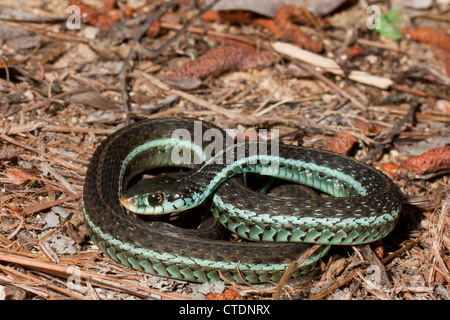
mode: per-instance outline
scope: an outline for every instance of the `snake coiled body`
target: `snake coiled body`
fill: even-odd
[[[270,171],[256,155],[256,163],[240,162],[217,164],[204,162],[189,173],[178,180],[186,185],[185,189],[191,196],[182,203],[195,205],[205,195],[213,192],[213,214],[221,223],[232,231],[248,239],[267,242],[233,242],[221,240],[212,240],[199,237],[197,231],[174,226],[162,221],[144,221],[123,207],[120,202],[124,187],[132,176],[148,168],[173,165],[171,155],[179,140],[173,138],[173,132],[181,128],[193,133],[195,120],[187,118],[161,118],[139,122],[119,130],[104,140],[94,153],[87,171],[83,195],[83,208],[92,239],[102,251],[116,261],[132,268],[160,276],[196,282],[217,281],[223,277],[239,282],[257,283],[278,280],[292,261],[297,259],[310,245],[299,242],[330,244],[356,244],[374,241],[387,235],[394,227],[399,215],[400,205],[398,193],[392,181],[383,174],[369,166],[348,157],[325,151],[301,147],[279,145],[278,161],[278,169]],[[236,179],[228,180],[234,173],[253,172],[271,175],[313,187],[332,196],[324,198],[286,198],[263,195],[248,189]],[[320,258],[327,253],[328,246],[322,246],[321,250],[302,264],[294,277],[312,269]],[[211,142],[207,140],[192,145],[192,152],[201,153]],[[202,121],[202,130],[213,129],[224,134],[222,130],[208,122]],[[174,200],[171,205],[181,203]]]

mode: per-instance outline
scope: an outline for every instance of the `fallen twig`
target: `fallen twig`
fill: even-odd
[[[310,297],[308,300],[320,300],[324,298],[342,286],[345,285],[354,279],[356,273],[354,269],[348,276],[338,279],[331,285],[325,288],[325,289],[318,293]]]
[[[170,87],[161,81],[157,78],[153,76],[137,70],[136,72],[150,81],[156,86],[162,90],[166,91],[166,94],[174,94],[210,110],[221,114],[228,118],[241,118],[242,115],[233,112],[229,110],[207,101],[193,95],[180,90],[170,88]]]
[[[125,281],[115,278],[87,271],[68,265],[62,263],[58,264],[42,261],[35,259],[20,256],[15,254],[5,253],[0,251],[0,261],[15,263],[32,269],[39,270],[65,278],[68,278],[72,276],[79,277],[79,280],[89,280],[100,286],[106,286],[109,288],[114,288],[123,291],[130,291],[130,289],[139,289],[141,297],[143,292],[156,295],[166,299],[177,300],[187,299],[185,297],[181,297],[173,294],[162,292],[137,285],[129,281]]]
[[[79,172],[77,173],[85,174],[86,170],[86,169],[73,164],[65,160],[59,158],[47,153],[26,145],[8,136],[1,134],[0,133],[0,138],[8,142],[18,146],[25,149],[36,153],[46,158],[52,163],[56,164],[61,165],[67,168]]]
[[[137,51],[133,48],[131,48],[129,53],[125,60],[121,69],[119,73],[119,80],[121,87],[122,99],[122,103],[123,107],[126,117],[126,122],[129,122],[130,118],[130,99],[129,94],[127,88],[127,84],[126,77],[128,68],[137,55]],[[133,40],[137,43],[139,43],[140,39],[145,35],[149,27],[158,19],[169,9],[175,5],[175,2],[164,2],[156,12],[148,15],[148,19],[146,21],[138,30],[133,36]]]
[[[378,145],[363,159],[361,161],[365,162],[374,161],[378,158],[386,146],[392,142],[395,136],[399,134],[403,126],[411,121],[414,115],[421,105],[421,103],[417,101],[413,101],[411,104],[409,109],[406,115],[399,121],[396,124],[391,130],[384,141]]]
[[[385,258],[382,261],[383,264],[386,264],[399,255],[404,252],[410,249],[416,245],[421,241],[424,235],[423,233],[419,235],[418,235],[416,239],[408,243],[399,249],[395,251],[390,254]]]
[[[82,197],[82,193],[80,192],[57,200],[42,204],[40,204],[28,207],[23,210],[23,213],[26,217],[26,215],[30,215],[40,211],[48,209],[54,206],[59,205],[66,202],[76,200]]]
[[[153,59],[157,57],[173,43],[183,34],[188,30],[197,19],[192,19],[192,20],[188,22],[179,29],[177,33],[163,45],[159,48],[155,50],[150,50],[142,48],[143,50],[140,52],[147,57]],[[211,9],[218,1],[219,0],[215,0],[201,10],[195,17],[199,17],[203,14]]]
[[[315,253],[322,245],[318,244],[316,244],[310,248],[303,253],[296,261],[291,262],[291,263],[282,276],[276,287],[275,291],[272,297],[272,299],[277,300],[279,299],[281,292],[281,291],[286,283],[291,277],[294,272],[299,268],[299,266]]]

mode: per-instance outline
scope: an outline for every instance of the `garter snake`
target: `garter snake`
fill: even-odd
[[[279,145],[276,153],[271,151],[245,156],[230,163],[215,161],[237,145],[214,151],[209,159],[205,158],[206,150],[211,151],[211,137],[207,138],[205,133],[209,130],[225,137],[224,131],[211,123],[188,118],[173,117],[141,121],[121,129],[106,138],[95,151],[87,170],[83,194],[83,209],[92,239],[103,252],[114,260],[129,267],[155,275],[196,282],[216,281],[223,277],[239,282],[256,283],[279,280],[289,263],[297,258],[309,247],[308,243],[323,243],[322,250],[304,262],[293,276],[297,276],[312,269],[332,244],[342,245],[366,243],[382,238],[392,230],[399,216],[400,206],[398,192],[390,179],[370,166],[349,157],[322,150],[295,146]],[[196,230],[181,228],[157,219],[144,221],[132,211],[157,215],[198,205],[212,194],[214,204],[213,215],[226,227],[245,238],[258,241],[239,242],[205,239],[198,235]],[[242,172],[253,172],[278,177],[318,189],[330,196],[315,198],[286,198],[263,195],[246,188],[238,179],[229,177]],[[124,191],[131,177],[146,169],[174,165],[188,166],[195,169],[183,174],[157,176],[145,182],[145,190],[140,189],[142,184],[136,184],[137,194],[132,189]],[[181,147],[202,163],[189,165],[174,159],[174,150]],[[200,128],[201,141],[187,140],[172,135],[177,130],[193,135]],[[247,153],[253,144],[245,141],[242,145]]]

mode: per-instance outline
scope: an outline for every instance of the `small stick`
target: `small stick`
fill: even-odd
[[[381,143],[374,148],[365,158],[360,161],[364,162],[373,161],[377,159],[384,149],[386,145],[392,142],[395,136],[399,134],[403,125],[411,121],[414,115],[421,105],[421,103],[417,101],[413,101],[406,115],[393,127],[383,143]]]
[[[55,125],[46,125],[45,127],[41,128],[41,131],[48,132],[61,132],[82,133],[91,133],[101,135],[107,135],[111,134],[116,130],[108,129],[97,129],[93,128],[75,127],[71,127]]]
[[[319,24],[315,18],[308,9],[307,6],[307,1],[305,0],[302,1],[302,6],[304,10],[305,13],[316,29],[321,33],[322,37],[326,39],[331,41],[330,37],[327,34]]]
[[[404,246],[397,250],[393,252],[385,258],[382,261],[383,264],[386,264],[399,255],[404,252],[410,249],[419,243],[422,239],[424,235],[424,233],[422,233],[418,235],[416,239],[408,243]]]
[[[47,171],[48,172],[57,180],[59,181],[62,186],[63,186],[69,191],[73,194],[77,194],[77,192],[73,186],[59,173],[49,164],[45,162],[42,162],[40,166],[43,172]]]
[[[53,201],[47,203],[30,206],[24,209],[23,213],[25,216],[33,214],[60,204],[70,201],[76,200],[82,197],[82,193],[81,192],[79,193],[73,194],[64,198]]]
[[[249,44],[255,46],[257,45],[257,41],[251,37],[238,34],[230,34],[217,31],[213,30],[207,30],[204,28],[192,26],[187,28],[187,31],[193,33],[204,35],[207,35],[213,37],[218,37],[237,41]],[[162,20],[165,18],[162,18],[161,27],[166,29],[173,30],[181,30],[185,26]],[[268,48],[266,45],[262,44],[264,48]]]
[[[6,253],[0,251],[0,261],[15,263],[28,268],[40,270],[52,274],[67,278],[74,275],[83,279],[94,281],[98,285],[109,285],[110,288],[122,289],[123,290],[138,289],[139,291],[160,296],[163,298],[174,300],[186,299],[173,294],[161,292],[156,290],[143,287],[130,282],[107,276],[102,275],[92,272],[83,270],[63,263],[57,264],[47,262],[28,258],[15,254]]]
[[[1,139],[25,149],[31,151],[40,155],[44,157],[50,161],[52,163],[63,166],[70,169],[78,172],[84,175],[86,171],[86,169],[78,166],[60,158],[56,157],[55,156],[26,145],[10,137],[3,134],[0,134],[0,139]]]
[[[223,108],[215,104],[197,97],[193,95],[183,91],[171,88],[163,82],[156,77],[138,70],[136,72],[141,76],[147,79],[153,83],[156,86],[162,90],[166,91],[166,94],[174,94],[203,107],[207,109],[220,114],[228,118],[236,119],[237,118],[241,118],[242,116],[228,109]]]
[[[310,248],[303,253],[297,260],[292,262],[286,270],[282,276],[280,280],[272,297],[273,300],[278,300],[280,296],[282,288],[283,288],[287,281],[303,262],[305,261],[321,247],[323,245],[317,244],[316,244]]]
[[[399,47],[395,45],[391,45],[379,42],[369,40],[361,38],[359,38],[355,41],[359,44],[365,46],[370,46],[382,49],[393,51],[401,53],[404,53],[404,51],[399,48]]]
[[[186,32],[197,19],[192,19],[192,20],[185,24],[175,35],[159,48],[155,50],[152,50],[144,49],[141,53],[147,57],[152,59],[157,57],[165,50],[183,34]],[[202,9],[197,15],[196,17],[199,17],[211,9],[218,1],[219,0],[215,0],[207,6]]]
[[[48,39],[52,40],[54,39],[71,42],[79,42],[88,44],[91,40],[87,38],[80,36],[76,35],[59,33],[50,31],[46,28],[40,29],[42,28],[35,27],[35,25],[27,25],[22,22],[17,22],[0,19],[2,24],[6,24],[15,28],[22,28],[35,33],[43,35],[44,39],[48,40]]]
[[[282,139],[290,136],[294,136],[298,134],[303,131],[303,127],[302,129],[299,129],[292,132],[290,132],[280,136],[279,139]],[[344,107],[346,105],[352,101],[349,99],[345,100],[345,101],[338,104],[334,107],[331,109],[335,111],[340,109]],[[329,114],[324,116],[315,122],[318,124],[329,116]]]
[[[332,293],[340,287],[348,283],[354,279],[355,275],[355,271],[351,271],[349,275],[343,278],[336,279],[336,281],[332,284],[320,292],[308,298],[308,300],[320,300]]]
[[[129,121],[130,109],[130,99],[129,94],[127,88],[126,78],[127,70],[131,60],[133,60],[137,52],[133,49],[131,49],[129,54],[124,61],[122,68],[120,71],[119,76],[119,82],[122,89],[121,91],[122,95],[122,103],[127,122]]]
[[[368,292],[376,296],[378,299],[383,300],[393,300],[383,292],[375,285],[369,280],[365,279],[363,275],[357,270],[358,271],[355,271],[357,276],[361,279],[361,283],[367,291]]]
[[[124,61],[122,68],[119,74],[119,80],[122,90],[121,89],[122,97],[122,102],[127,122],[130,120],[130,99],[129,94],[127,89],[127,85],[126,78],[128,67],[137,55],[137,51],[132,48]],[[154,14],[150,14],[145,22],[138,30],[133,37],[133,39],[137,44],[145,34],[149,27],[158,19],[169,9],[175,5],[175,2],[165,2]]]
[[[300,65],[300,67],[304,69],[326,84],[328,86],[335,92],[345,99],[349,99],[354,106],[362,110],[367,110],[367,106],[365,105],[357,99],[335,84],[321,73],[316,71],[315,68],[308,64],[297,60],[296,63]]]

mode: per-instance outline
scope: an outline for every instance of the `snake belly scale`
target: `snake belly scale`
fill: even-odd
[[[243,237],[257,242],[234,242],[201,238],[196,230],[181,228],[160,220],[144,221],[133,212],[142,213],[148,209],[148,200],[137,195],[128,210],[121,203],[124,197],[124,188],[132,176],[149,168],[173,166],[172,150],[181,144],[189,146],[192,153],[201,158],[210,141],[195,143],[173,138],[173,132],[179,128],[194,133],[195,119],[174,117],[141,121],[117,131],[105,139],[95,152],[87,170],[83,194],[83,209],[92,239],[104,253],[116,261],[134,269],[160,276],[195,282],[219,281],[222,277],[238,282],[260,283],[279,280],[291,261],[295,260],[313,243],[325,244],[315,255],[307,259],[292,276],[296,277],[313,269],[318,261],[326,254],[331,244],[337,245],[366,243],[380,239],[392,231],[398,218],[400,209],[399,195],[392,181],[380,172],[367,165],[348,157],[325,151],[302,147],[280,145],[276,157],[278,164],[276,169],[263,164],[262,157],[256,156],[256,162],[251,164],[246,160],[217,164],[203,159],[202,164],[190,167],[194,169],[176,179],[185,193],[183,200],[165,194],[166,203],[158,209],[162,213],[196,206],[211,195],[214,203],[212,213],[222,225]],[[248,189],[237,179],[229,177],[242,172],[254,172],[277,177],[318,189],[331,196],[323,198],[288,198],[267,196]],[[210,123],[201,121],[202,131],[212,129],[226,135],[221,129]]]

